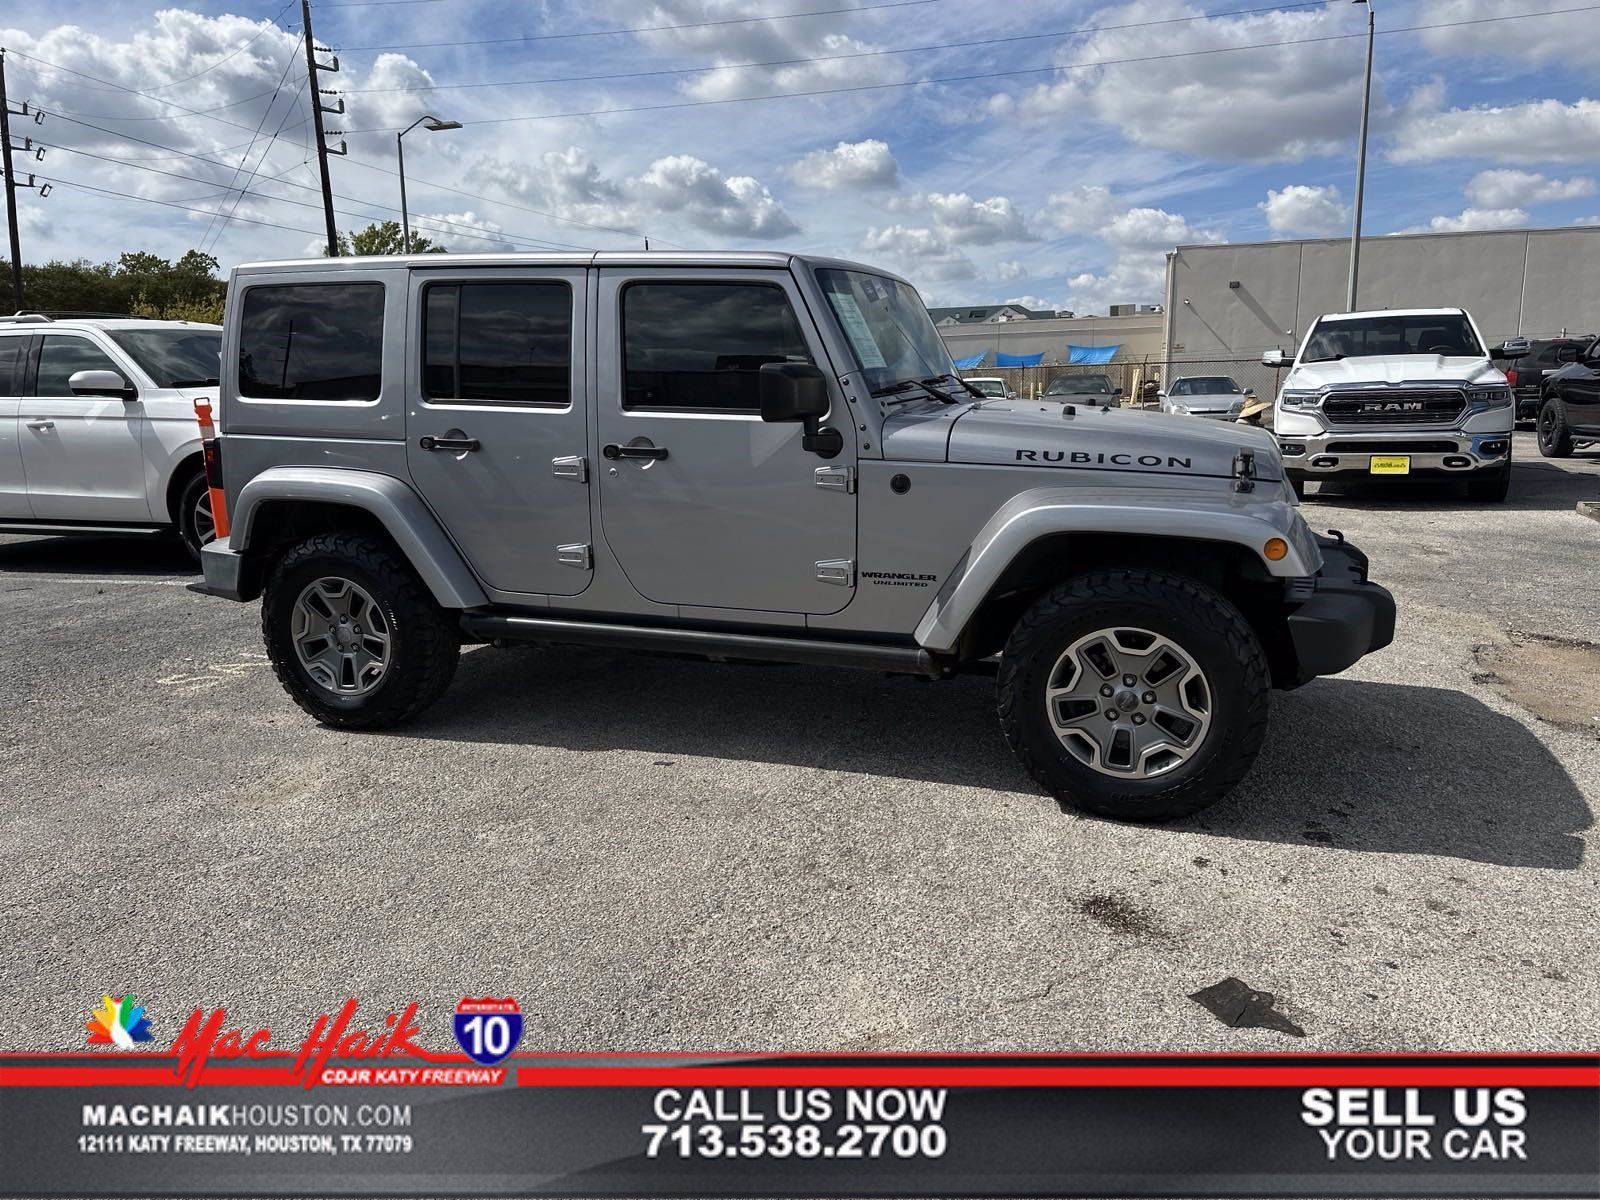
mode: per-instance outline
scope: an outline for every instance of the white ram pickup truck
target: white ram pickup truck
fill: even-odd
[[[1517,337],[1489,349],[1471,316],[1460,307],[1328,314],[1316,319],[1291,364],[1279,348],[1262,355],[1264,365],[1290,368],[1279,389],[1272,422],[1295,495],[1303,495],[1305,482],[1382,476],[1463,477],[1471,500],[1504,502],[1509,487],[1514,404],[1512,390],[1497,363],[1527,354],[1527,340]]]

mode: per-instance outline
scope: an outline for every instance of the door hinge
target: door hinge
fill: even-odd
[[[834,490],[850,493],[856,492],[856,477],[855,468],[850,466],[831,466],[816,468],[814,474],[816,487],[826,490]]]
[[[587,481],[587,459],[583,456],[563,456],[552,459],[553,473],[555,477],[582,483]]]
[[[557,548],[557,560],[559,564],[587,570],[592,568],[592,548],[589,543],[560,545]]]
[[[818,581],[838,586],[853,587],[855,582],[855,560],[843,559],[817,561],[815,565],[815,576]]]

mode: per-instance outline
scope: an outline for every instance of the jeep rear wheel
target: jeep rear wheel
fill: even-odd
[[[1182,576],[1140,568],[1097,571],[1055,586],[1037,599],[1014,628],[1002,656],[998,682],[999,713],[1007,741],[1031,776],[1065,805],[1120,820],[1159,821],[1190,815],[1218,801],[1247,773],[1266,733],[1271,679],[1264,654],[1247,621],[1232,603],[1208,587]]]
[[[460,635],[446,612],[437,605],[407,565],[382,543],[351,532],[313,536],[289,550],[275,567],[265,589],[262,614],[264,643],[278,678],[295,703],[319,721],[330,726],[363,729],[385,728],[410,719],[436,700],[448,686],[459,658]]]

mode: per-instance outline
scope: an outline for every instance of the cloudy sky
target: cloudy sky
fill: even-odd
[[[316,40],[337,54],[341,71],[323,78],[347,110],[326,120],[350,150],[330,165],[343,229],[398,215],[394,132],[424,112],[464,123],[461,130],[407,136],[407,179],[416,224],[454,251],[552,248],[783,248],[860,258],[903,271],[933,304],[1012,300],[1085,312],[1160,299],[1164,250],[1181,243],[1340,234],[1348,229],[1367,9],[1345,0],[1267,6],[1264,0],[1003,0],[346,0],[313,4]],[[7,0],[0,21],[11,97],[46,113],[42,125],[13,117],[13,138],[49,148],[17,166],[54,185],[48,197],[22,192],[24,256],[103,259],[136,248],[172,257],[199,245],[223,263],[317,252],[322,230],[297,0],[161,5],[133,0]],[[1366,224],[1368,233],[1600,223],[1600,97],[1593,55],[1569,51],[1592,40],[1600,9],[1577,0],[1380,0]]]

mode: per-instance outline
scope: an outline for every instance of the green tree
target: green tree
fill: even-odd
[[[363,229],[348,234],[340,231],[337,240],[340,256],[369,256],[405,254],[403,230],[399,221],[374,222]],[[411,238],[411,253],[446,253],[445,248],[423,235],[413,230]]]
[[[23,282],[27,309],[60,312],[126,314],[165,319],[219,321],[226,284],[215,276],[218,265],[216,258],[192,249],[174,263],[146,251],[126,252],[114,262],[93,263],[85,259],[24,265]],[[0,312],[14,312],[19,307],[11,293],[9,263],[0,268]]]

